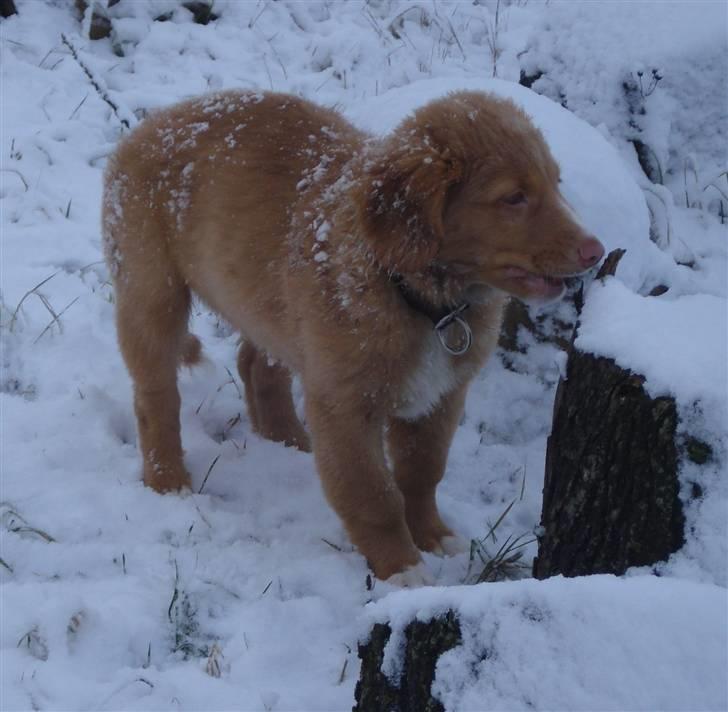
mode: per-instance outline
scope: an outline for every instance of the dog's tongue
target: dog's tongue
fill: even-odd
[[[529,291],[535,296],[550,297],[559,295],[563,288],[563,281],[559,279],[535,275],[528,275],[523,281]]]
[[[540,297],[549,298],[557,296],[561,293],[564,285],[563,280],[558,278],[538,275],[517,267],[511,267],[506,270],[509,277],[518,280],[530,292],[533,297]]]

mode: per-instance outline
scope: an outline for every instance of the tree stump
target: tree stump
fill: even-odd
[[[15,5],[14,0],[0,0],[0,17],[5,18],[9,17],[17,13],[17,9]]]
[[[572,343],[568,358],[566,378],[560,380],[555,399],[552,431],[547,444],[544,493],[538,551],[533,567],[534,576],[541,579],[555,575],[573,576],[600,573],[623,574],[629,566],[649,565],[665,559],[683,545],[684,519],[679,495],[678,458],[676,443],[677,411],[672,397],[650,398],[643,388],[644,377],[619,367],[613,360],[578,351]],[[598,278],[614,273],[624,251],[616,251],[607,258]]]
[[[356,686],[354,712],[444,712],[444,708],[431,694],[431,687],[434,679],[436,664],[441,654],[461,643],[459,622],[451,611],[443,616],[425,622],[414,620],[405,628],[402,673],[398,681],[391,681],[382,671],[384,649],[391,636],[391,628],[386,624],[374,625],[368,642],[358,646],[359,657],[362,661],[360,678]]]
[[[110,36],[112,31],[112,24],[110,19],[105,13],[107,9],[95,4],[92,6],[92,15],[89,30],[89,39],[94,40],[102,39]],[[89,4],[87,0],[76,0],[75,5],[82,23]],[[118,3],[112,1],[105,7],[110,7]]]
[[[675,442],[677,414],[672,398],[651,399],[642,388],[643,378],[619,367],[612,360],[573,350],[569,357],[566,380],[560,382],[557,391],[552,432],[547,446],[544,494],[538,552],[533,569],[534,576],[540,579],[559,574],[573,576],[600,573],[623,574],[629,566],[649,565],[666,558],[682,546],[684,521],[679,497],[678,458]]]

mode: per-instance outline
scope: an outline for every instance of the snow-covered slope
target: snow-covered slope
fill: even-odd
[[[4,709],[161,709],[342,710],[351,707],[357,670],[356,642],[371,620],[366,602],[387,597],[392,588],[380,582],[367,586],[367,567],[324,500],[311,457],[252,436],[234,365],[236,336],[201,304],[195,307],[191,327],[203,340],[209,361],[181,377],[183,434],[188,465],[201,494],[161,497],[141,486],[130,385],[115,342],[112,294],[100,248],[99,209],[102,169],[122,127],[60,40],[64,32],[127,117],[212,89],[240,86],[295,92],[340,109],[371,131],[385,131],[412,107],[453,88],[478,87],[514,97],[542,128],[564,169],[565,192],[585,223],[610,245],[629,248],[616,280],[594,295],[594,316],[585,315],[583,340],[609,356],[609,342],[641,339],[649,325],[652,348],[619,349],[619,355],[680,398],[685,429],[713,443],[713,459],[703,468],[687,464],[683,479],[699,482],[706,496],[688,502],[688,546],[661,568],[662,578],[620,582],[599,576],[571,584],[522,582],[396,594],[395,609],[412,611],[476,600],[505,614],[509,600],[547,602],[554,614],[548,626],[530,622],[531,639],[515,624],[504,627],[504,663],[514,676],[494,697],[479,688],[442,691],[453,709],[472,709],[478,694],[503,708],[520,709],[527,698],[537,708],[615,708],[609,687],[596,684],[603,664],[624,681],[619,700],[641,709],[656,708],[665,698],[656,673],[645,688],[633,665],[653,641],[662,656],[642,660],[661,666],[675,700],[700,700],[707,709],[727,706],[718,652],[725,649],[726,463],[725,386],[719,370],[725,359],[726,230],[712,213],[668,207],[671,240],[659,249],[649,240],[650,223],[616,95],[573,102],[592,128],[549,100],[512,83],[532,51],[543,57],[571,37],[563,65],[544,66],[574,94],[576,62],[595,80],[619,75],[623,61],[586,36],[585,23],[596,21],[573,3],[502,2],[499,9],[497,79],[492,79],[496,3],[406,2],[215,2],[216,21],[200,27],[175,0],[122,1],[113,7],[115,38],[91,42],[85,38],[67,3],[16,0],[20,14],[0,23],[1,390],[0,597],[0,706]],[[550,345],[531,345],[527,372],[514,372],[494,358],[473,386],[439,494],[445,518],[465,537],[482,537],[513,499],[516,503],[499,528],[503,537],[531,532],[539,519],[544,452],[561,355]],[[675,23],[664,26],[674,37],[673,67],[688,76],[697,31],[706,55],[720,54],[726,37],[715,31],[715,2],[691,34]],[[472,576],[464,555],[444,560],[426,557],[439,585],[453,586]],[[681,129],[677,135],[707,165],[721,165],[721,145]],[[598,19],[605,33],[633,17],[608,2]],[[614,307],[633,331],[605,332],[595,328]],[[610,619],[615,631],[602,658],[595,654]],[[658,283],[671,287],[661,298],[643,297]],[[681,97],[694,88],[687,79],[670,90]],[[641,601],[654,596],[654,615],[645,616]],[[714,116],[713,98],[695,109]],[[529,692],[528,679],[545,686],[541,695]],[[635,26],[644,27],[648,13],[640,8]],[[687,125],[683,107],[674,122]],[[547,653],[554,665],[538,667]],[[565,37],[552,32],[557,19]],[[668,118],[652,132],[667,131]]]

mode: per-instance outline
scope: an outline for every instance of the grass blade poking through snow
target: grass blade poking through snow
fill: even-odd
[[[6,502],[0,502],[0,522],[3,528],[10,532],[22,536],[33,536],[42,539],[48,543],[54,543],[56,540],[50,534],[39,528],[30,525],[24,517],[18,513],[10,503]]]
[[[192,657],[207,657],[211,654],[208,646],[199,644],[200,635],[197,617],[198,610],[193,604],[188,593],[181,585],[177,561],[175,559],[174,564],[175,573],[173,593],[169,605],[167,613],[169,621],[172,627],[173,641],[172,653],[180,652],[185,659]]]
[[[498,541],[496,533],[517,502],[522,500],[525,492],[525,470],[524,472],[520,494],[510,502],[489,529],[484,538],[471,540],[470,554],[468,568],[464,581],[472,584],[524,578],[530,569],[529,565],[522,561],[524,553],[524,548],[536,540],[529,531],[518,535],[509,534],[497,550],[492,554],[487,544],[490,539],[494,545]],[[480,571],[473,571],[479,563]]]

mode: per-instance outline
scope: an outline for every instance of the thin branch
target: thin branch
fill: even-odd
[[[110,106],[114,114],[125,129],[131,129],[131,124],[129,119],[121,116],[121,109],[109,96],[107,89],[102,86],[102,82],[81,59],[75,47],[66,36],[63,32],[61,36],[62,41],[69,49],[73,58],[84,72],[92,85],[102,100]]]

